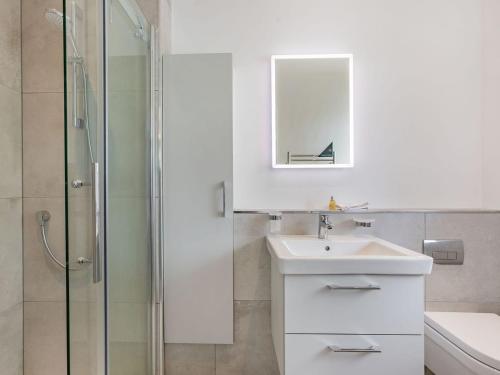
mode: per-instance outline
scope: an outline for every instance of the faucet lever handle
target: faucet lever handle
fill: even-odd
[[[330,222],[329,217],[328,215],[320,215],[320,222],[326,226],[328,226],[329,229],[331,229],[333,228],[333,224]]]

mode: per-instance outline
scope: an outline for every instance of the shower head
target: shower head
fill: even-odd
[[[56,26],[58,29],[62,31],[64,26],[64,14],[56,9],[51,8],[46,10],[45,15],[46,19],[52,24]],[[77,46],[72,33],[68,32],[67,34],[71,43],[76,58],[80,58],[82,57]],[[67,24],[68,26],[71,22],[70,18],[66,17]]]
[[[49,9],[45,12],[45,16],[48,21],[57,27],[61,30],[63,29],[64,17],[63,13],[55,9]]]
[[[83,119],[86,129],[90,158],[91,162],[94,163],[93,149],[92,149],[90,133],[88,121],[89,117],[88,112],[87,87],[87,81],[88,77],[86,65],[83,57],[80,53],[75,40],[76,29],[72,33],[67,27],[66,38],[71,44],[74,54],[71,58],[68,56],[67,61],[72,63],[74,67],[78,66],[81,70],[83,86],[84,105],[85,115]],[[64,30],[64,22],[66,19],[66,25],[71,25],[72,20],[56,9],[46,9],[45,16],[48,22],[56,26],[60,31]],[[73,84],[75,88],[73,91],[73,97],[77,100],[76,91],[77,82],[76,73],[74,69]],[[47,220],[43,220],[45,216],[39,216],[39,223],[45,223],[51,217],[49,216]],[[75,116],[74,118],[75,124],[79,124],[79,120],[75,110]]]

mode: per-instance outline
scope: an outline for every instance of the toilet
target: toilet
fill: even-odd
[[[500,316],[495,314],[479,313],[447,312],[425,312],[425,365],[436,375],[500,375]]]

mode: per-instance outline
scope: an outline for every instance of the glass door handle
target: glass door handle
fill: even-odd
[[[99,164],[95,161],[92,165],[92,232],[93,232],[91,240],[93,243],[92,259],[93,269],[93,282],[96,283],[100,282],[102,279],[101,260],[100,247],[100,223],[99,219],[100,215],[99,194]]]

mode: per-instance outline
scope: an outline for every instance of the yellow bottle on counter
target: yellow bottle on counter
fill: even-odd
[[[332,195],[329,202],[329,210],[334,211],[338,210],[337,209],[337,205],[336,202],[333,197]]]

